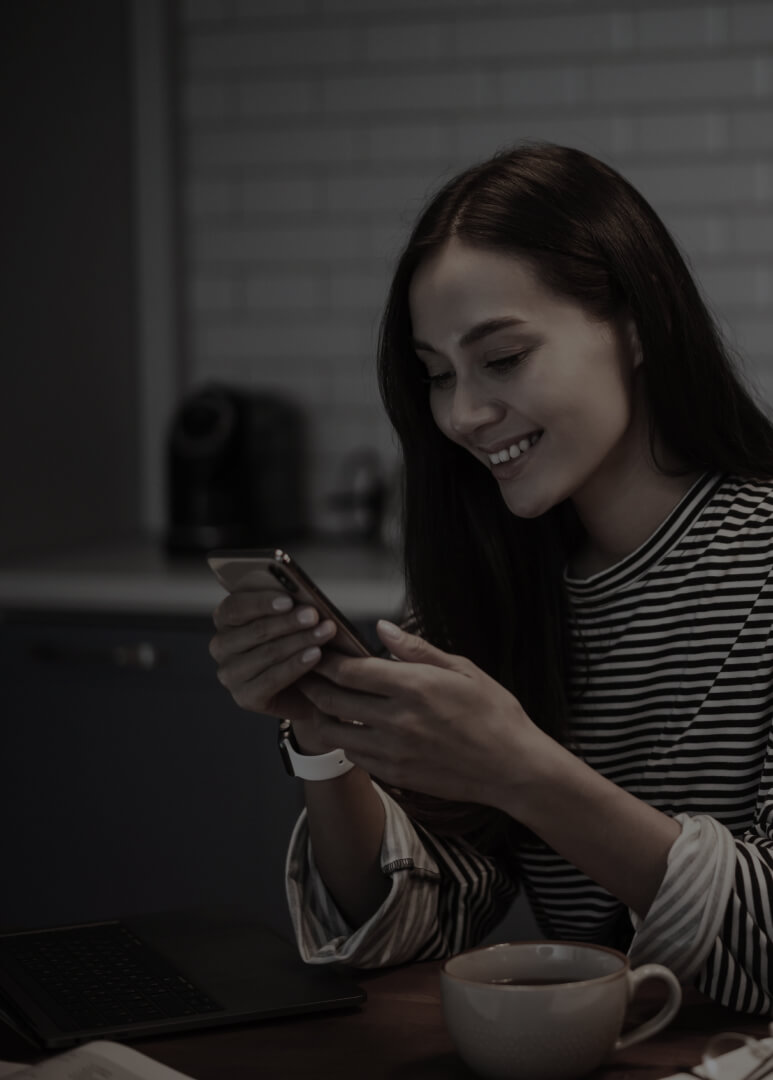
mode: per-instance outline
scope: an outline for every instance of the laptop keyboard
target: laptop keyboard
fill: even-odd
[[[192,1017],[223,1009],[197,986],[119,922],[85,927],[0,936],[0,966],[65,1030],[110,1028],[172,1018]]]

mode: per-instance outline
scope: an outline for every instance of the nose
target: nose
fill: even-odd
[[[502,408],[482,388],[478,388],[469,381],[457,378],[448,419],[451,430],[459,437],[467,437],[483,426],[499,418]]]

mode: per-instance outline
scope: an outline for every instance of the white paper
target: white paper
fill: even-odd
[[[17,1080],[192,1080],[188,1076],[157,1062],[143,1054],[122,1044],[108,1041],[95,1041],[58,1055],[32,1066],[0,1062],[0,1077],[13,1077]]]
[[[761,1055],[773,1051],[773,1039],[765,1038],[755,1042],[753,1046],[744,1046],[720,1056],[715,1059],[717,1070],[715,1074],[718,1080],[741,1080],[760,1064]],[[698,1065],[692,1070],[700,1076],[706,1077],[710,1076],[704,1066]],[[665,1080],[691,1080],[687,1074],[681,1073],[665,1078]]]

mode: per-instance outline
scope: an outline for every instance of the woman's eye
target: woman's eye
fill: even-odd
[[[513,368],[525,358],[527,352],[523,351],[518,353],[499,357],[487,362],[486,367],[499,372],[506,372]]]
[[[482,366],[497,373],[505,373],[516,367],[527,356],[527,349],[518,353],[497,357],[487,362]],[[447,389],[451,387],[456,373],[452,370],[445,372],[425,375],[423,381],[431,387],[438,389]]]
[[[434,375],[426,375],[424,379],[425,382],[432,387],[444,389],[450,386],[454,376],[454,372],[445,372]]]

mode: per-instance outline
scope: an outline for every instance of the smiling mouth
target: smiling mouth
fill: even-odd
[[[493,469],[498,465],[507,463],[511,461],[515,460],[528,453],[531,449],[541,438],[544,432],[539,432],[512,445],[494,454],[488,455],[490,463]]]

